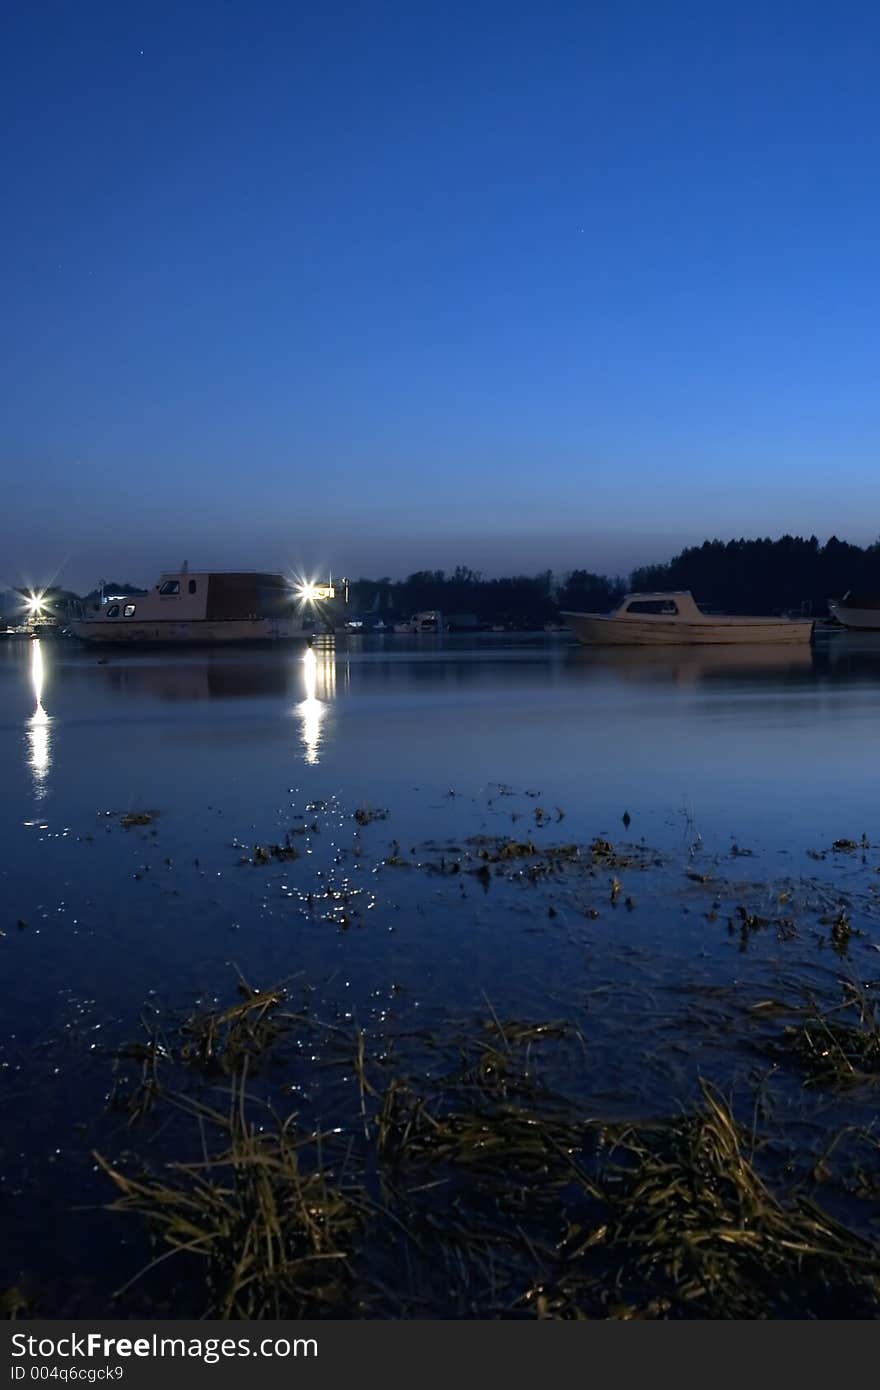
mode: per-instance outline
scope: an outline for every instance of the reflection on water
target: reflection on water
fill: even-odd
[[[714,677],[749,680],[767,678],[785,679],[805,675],[814,669],[814,649],[808,645],[766,645],[733,644],[677,647],[581,647],[575,655],[575,660],[582,667],[604,673],[612,673],[627,681],[666,683],[685,686],[694,685]]]
[[[289,663],[271,658],[230,659],[227,653],[218,658],[212,654],[195,659],[184,653],[182,657],[140,660],[127,654],[124,659],[102,660],[99,669],[103,681],[119,693],[184,703],[212,699],[230,699],[288,695],[293,684]]]
[[[315,647],[308,648],[302,659],[302,674],[305,697],[296,708],[301,720],[301,736],[306,764],[318,764],[323,722],[326,711],[326,703],[335,697],[336,685],[335,645],[331,639]]]
[[[41,798],[45,793],[45,782],[51,763],[51,721],[42,704],[45,676],[43,646],[40,638],[32,641],[31,679],[35,708],[27,723],[28,763],[32,773],[36,795]]]
[[[442,646],[417,639],[316,638],[313,647],[97,655],[79,644],[41,641],[0,646],[0,755],[13,760],[30,796],[50,793],[58,806],[67,798],[116,796],[115,780],[122,771],[137,789],[159,783],[152,797],[169,796],[168,786],[185,786],[197,767],[206,785],[215,774],[207,749],[222,748],[222,765],[247,788],[272,778],[279,764],[264,752],[278,740],[277,756],[362,786],[378,800],[386,783],[514,781],[554,785],[572,808],[580,801],[626,798],[643,806],[679,804],[682,792],[718,801],[718,817],[732,815],[731,777],[751,789],[742,813],[753,820],[759,785],[768,805],[767,780],[815,781],[814,799],[852,798],[853,779],[863,776],[864,720],[875,719],[880,689],[880,635],[821,633],[813,647],[590,648],[541,639],[444,638]],[[63,779],[57,741],[62,715],[65,740]],[[0,762],[0,773],[8,785],[11,769]]]

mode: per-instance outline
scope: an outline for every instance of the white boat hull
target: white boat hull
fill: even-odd
[[[858,630],[880,630],[880,609],[868,609],[850,608],[832,601],[827,605],[833,617],[845,627]]]
[[[186,645],[268,642],[304,638],[311,635],[300,621],[258,618],[219,620],[150,620],[140,623],[130,621],[82,621],[71,624],[74,635],[84,641],[97,645],[118,645],[133,646],[177,644]]]
[[[565,613],[567,620],[578,641],[586,645],[660,645],[675,646],[701,644],[807,644],[811,641],[813,621],[764,618],[713,618],[707,615],[703,621],[689,621],[652,615],[641,618]]]

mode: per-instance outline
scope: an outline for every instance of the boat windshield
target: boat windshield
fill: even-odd
[[[159,587],[158,591],[160,595],[172,595],[179,594],[180,590],[180,584],[178,580],[165,580]]]
[[[669,599],[661,600],[634,600],[627,605],[625,611],[629,613],[642,614],[657,614],[674,615],[678,614],[678,608],[674,601]]]

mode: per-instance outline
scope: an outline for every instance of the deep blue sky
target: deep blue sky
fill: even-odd
[[[60,576],[76,587],[103,576],[146,580],[186,556],[193,566],[303,565],[377,575],[466,562],[491,572],[577,565],[621,570],[709,535],[832,532],[866,542],[879,532],[880,9],[868,3],[582,0],[578,3],[136,3],[29,0],[5,5],[0,92],[4,146],[0,251],[3,531],[0,583]]]

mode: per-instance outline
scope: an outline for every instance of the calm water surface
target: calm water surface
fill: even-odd
[[[634,817],[633,830],[659,844],[680,833],[685,810],[705,839],[800,849],[825,836],[869,829],[877,814],[872,738],[880,707],[880,640],[836,635],[807,651],[709,648],[654,653],[632,649],[600,654],[551,640],[505,639],[351,639],[304,650],[120,655],[102,659],[70,642],[6,642],[0,649],[0,764],[5,792],[2,809],[10,890],[32,895],[34,874],[45,882],[42,824],[52,834],[81,833],[102,809],[160,808],[179,841],[194,846],[212,834],[210,814],[222,814],[242,836],[253,826],[268,828],[273,809],[336,795],[348,804],[387,806],[416,833],[433,833],[458,810],[439,801],[451,790],[469,799],[484,796],[494,783],[537,789],[545,802],[565,808],[571,832],[582,835],[617,826],[624,809]]]
[[[781,882],[852,892],[865,933],[857,951],[874,951],[872,862],[830,851],[836,839],[880,841],[875,745],[880,712],[880,640],[829,633],[812,649],[591,652],[548,637],[326,639],[311,649],[98,655],[71,642],[5,642],[0,648],[0,730],[3,1019],[0,1025],[0,1201],[8,1202],[10,1278],[35,1265],[43,1281],[51,1233],[90,1179],[84,1110],[100,1110],[114,1045],[134,1032],[145,1000],[171,1009],[227,996],[239,972],[260,985],[291,976],[315,984],[331,1008],[360,1021],[496,1007],[535,1016],[575,1014],[613,985],[613,1007],[589,1006],[594,1066],[590,1093],[626,1110],[650,1073],[657,1103],[672,1103],[713,1058],[726,1077],[734,1073],[710,1017],[698,1045],[684,1050],[661,991],[767,983],[794,976],[819,987],[841,968],[811,927],[793,946],[766,932],[749,948],[688,904],[685,869],[695,864],[765,899]],[[594,918],[582,883],[555,896],[382,865],[387,856],[422,865],[480,835],[584,844],[598,836],[658,849],[665,866],[652,881],[634,876],[609,909],[607,875],[596,878]],[[253,847],[285,841],[299,850],[297,861],[251,865]],[[121,815],[153,812],[150,824],[123,829]]]

